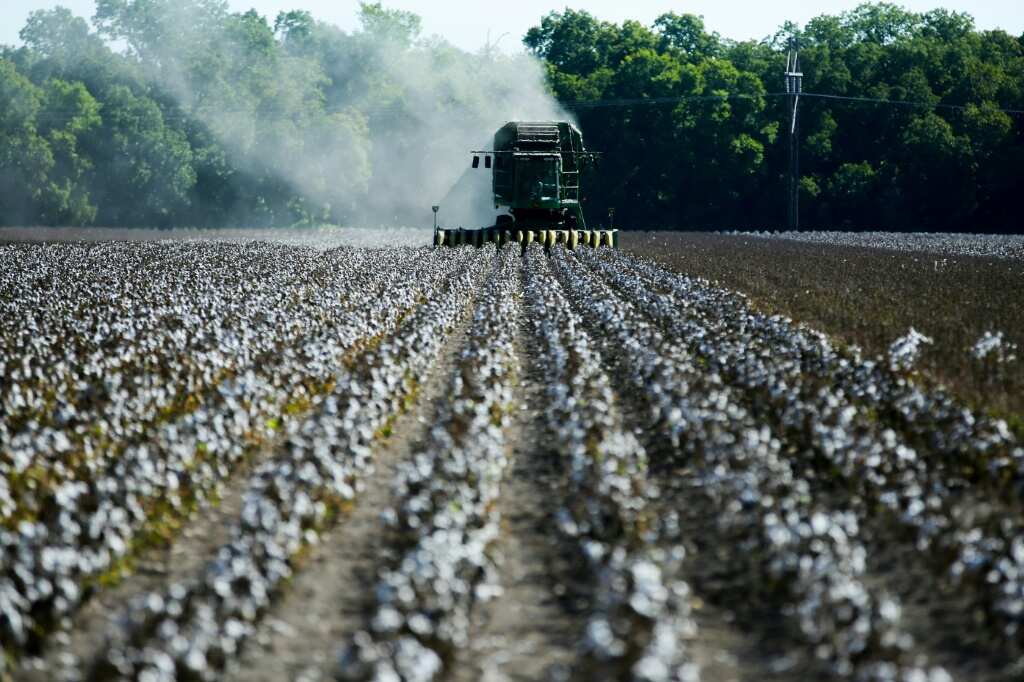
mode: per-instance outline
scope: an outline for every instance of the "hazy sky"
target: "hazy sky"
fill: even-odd
[[[551,0],[383,0],[386,7],[411,10],[423,17],[425,34],[440,34],[464,49],[475,50],[486,43],[489,35],[492,42],[501,38],[501,48],[517,50],[524,33],[549,11],[567,6],[587,10],[602,19],[618,22],[633,18],[649,24],[659,14],[669,11],[702,14],[709,29],[733,39],[761,38],[771,34],[787,19],[802,23],[822,13],[837,13],[860,4],[860,0],[824,0],[769,3],[762,0],[691,0],[687,2],[655,0],[576,0],[570,2]],[[938,6],[970,12],[981,29],[1001,28],[1016,36],[1024,33],[1024,3],[1019,0],[905,0],[897,4],[922,12]],[[351,30],[356,24],[357,0],[228,0],[234,10],[255,9],[273,20],[279,10],[306,8],[317,18]],[[0,43],[17,45],[19,31],[30,11],[64,5],[80,16],[91,17],[94,9],[94,0],[0,0]]]

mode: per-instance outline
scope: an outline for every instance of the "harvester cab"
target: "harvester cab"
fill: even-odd
[[[493,225],[474,229],[437,227],[435,218],[434,246],[481,245],[488,242],[503,244],[514,242],[524,247],[535,242],[547,247],[563,242],[569,249],[579,246],[618,248],[618,230],[588,230],[581,207],[581,177],[584,171],[595,162],[597,155],[584,149],[581,131],[572,124],[564,121],[546,122],[508,122],[495,133],[493,150],[473,151],[472,169],[491,170],[494,207],[506,211],[497,215]]]

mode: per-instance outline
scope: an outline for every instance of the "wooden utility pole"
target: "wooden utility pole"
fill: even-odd
[[[787,62],[785,74],[785,84],[790,115],[789,136],[788,208],[788,226],[790,230],[799,230],[799,159],[798,110],[799,96],[802,91],[802,74],[799,70],[799,62],[798,51],[794,43],[787,55]]]

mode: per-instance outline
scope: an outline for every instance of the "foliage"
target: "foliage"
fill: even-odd
[[[281,12],[272,22],[253,11],[232,13],[224,0],[97,0],[93,26],[64,8],[32,13],[21,32],[23,48],[0,48],[0,224],[219,225],[284,225],[296,223],[421,220],[423,195],[443,195],[438,165],[457,167],[468,149],[457,131],[484,139],[493,120],[558,110],[523,88],[526,57],[503,57],[489,47],[470,55],[435,37],[423,39],[420,17],[376,3],[360,2],[358,30],[345,32],[301,10]],[[586,181],[586,215],[598,225],[614,206],[618,224],[636,227],[722,228],[737,225],[777,226],[783,224],[789,126],[785,97],[779,95],[785,52],[794,41],[800,48],[805,92],[909,102],[905,105],[803,98],[800,111],[801,213],[804,225],[861,228],[1009,231],[1019,225],[1014,200],[1022,190],[1019,168],[1024,157],[1024,117],[1004,110],[1024,108],[1024,37],[976,29],[970,15],[938,9],[920,13],[876,2],[840,14],[817,16],[802,27],[788,23],[765,40],[735,42],[708,30],[700,16],[668,12],[647,26],[633,20],[615,24],[571,8],[545,15],[523,38],[528,52],[542,61],[550,93],[578,118],[590,148],[605,153],[603,166]]]
[[[791,40],[799,46],[805,92],[908,101],[920,107],[804,98],[801,103],[801,192],[803,223],[860,228],[1011,230],[1018,224],[1010,198],[1022,188],[1016,168],[1024,158],[1024,116],[1012,116],[1000,110],[1024,105],[1024,52],[1021,41],[1001,31],[977,31],[969,15],[941,10],[917,14],[887,3],[875,3],[835,16],[822,15],[801,28],[788,23],[771,40],[732,42],[706,30],[700,17],[668,13],[646,28],[630,21],[616,26],[579,11],[551,12],[525,36],[526,47],[548,63],[550,85],[557,96],[576,110],[590,146],[609,154],[587,212],[598,221],[614,206],[621,224],[637,227],[717,227],[784,224],[789,116],[780,76]],[[678,100],[636,104],[635,99],[674,98]],[[967,104],[966,108],[932,108],[936,105]]]

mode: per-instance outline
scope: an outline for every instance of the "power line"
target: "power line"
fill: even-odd
[[[558,103],[564,108],[572,111],[616,107],[654,106],[665,104],[674,104],[691,101],[718,101],[772,99],[792,96],[787,92],[767,92],[763,93],[718,93],[694,95],[630,98],[613,98],[597,100],[578,100]],[[981,104],[961,104],[937,103],[821,93],[801,91],[800,97],[834,101],[919,108],[964,111]],[[258,112],[251,109],[216,109],[202,113],[160,110],[164,121],[196,120],[201,121],[208,116],[222,116],[234,114],[248,114],[261,119],[269,118],[266,111]],[[361,108],[355,106],[342,109],[313,112],[328,115],[343,113],[351,110],[370,116],[416,112],[405,105],[390,105],[386,106]],[[82,114],[79,110],[59,109],[45,109],[36,114],[35,120],[43,121],[66,120]],[[1000,107],[989,107],[993,110],[1012,115],[1024,115],[1024,109]],[[279,118],[292,118],[291,114],[281,111]],[[309,114],[300,114],[303,118]]]
[[[580,100],[561,103],[563,107],[574,111],[593,108],[669,104],[691,101],[708,101],[717,100],[724,101],[737,99],[779,98],[792,96],[790,92],[767,92],[765,93],[719,93],[703,95],[688,95],[644,98],[631,98],[596,100]],[[800,91],[802,97],[858,103],[871,103],[898,106],[904,106],[933,109],[942,109],[963,111],[980,104],[955,104],[920,102],[915,101],[841,95]],[[1024,114],[1024,109],[1017,109],[1001,107],[992,107],[993,110],[1016,115]]]
[[[721,101],[733,99],[755,99],[759,97],[774,96],[781,93],[756,94],[746,93],[717,93],[705,95],[689,95],[641,98],[628,98],[593,100],[581,100],[559,103],[563,108],[574,110],[609,107],[669,104],[686,101]]]
[[[879,103],[896,106],[904,106],[962,111],[967,110],[972,106],[981,106],[977,104],[970,104],[966,105],[960,104],[933,103],[886,99],[818,93],[812,93],[802,92],[802,96],[820,99],[852,102],[873,103]],[[1017,115],[1024,114],[1024,110],[998,107],[991,108],[1004,113]]]

